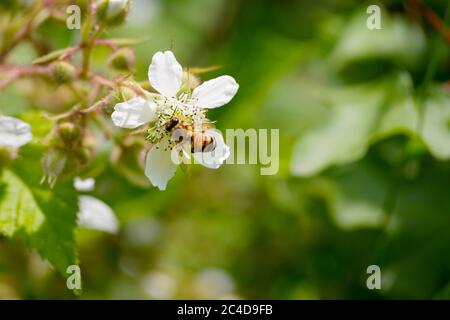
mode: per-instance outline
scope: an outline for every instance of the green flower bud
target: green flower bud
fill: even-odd
[[[134,52],[132,49],[128,48],[123,48],[114,52],[110,57],[108,62],[110,66],[120,71],[126,71],[131,69],[134,65],[135,61],[135,57]]]
[[[66,122],[59,124],[58,129],[58,131],[59,135],[63,141],[67,144],[71,144],[75,141],[80,137],[81,131],[79,127],[74,124],[70,122]]]
[[[63,61],[53,63],[50,67],[51,77],[54,82],[58,84],[62,84],[70,82],[74,79],[76,75],[76,71],[74,66],[68,63]]]
[[[115,105],[122,102],[129,100],[135,97],[136,93],[131,89],[127,87],[120,87],[120,88],[113,92],[107,102],[104,106],[102,110],[105,115],[110,116],[114,110]]]
[[[114,26],[122,24],[124,22],[128,12],[130,3],[130,0],[100,0],[97,4],[97,17],[98,21],[106,25],[110,26]]]

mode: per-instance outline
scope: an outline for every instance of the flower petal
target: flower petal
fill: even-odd
[[[222,135],[218,130],[213,129],[209,129],[204,133],[209,135],[213,138],[214,142],[214,148],[212,151],[202,152],[197,152],[193,153],[193,157],[197,162],[206,167],[211,169],[215,169],[219,168],[230,155],[230,148],[226,145]]]
[[[32,139],[31,126],[27,123],[15,118],[7,116],[0,116],[0,145],[10,147],[17,148],[27,143]]]
[[[75,177],[74,182],[74,186],[77,191],[84,192],[89,192],[94,190],[95,186],[95,179],[93,178],[82,179],[79,177]]]
[[[156,107],[154,104],[140,97],[136,97],[132,99],[122,103],[118,103],[114,108],[115,111],[112,113],[111,118],[115,125],[124,128],[135,128],[143,124],[153,121],[156,117],[155,109]]]
[[[183,74],[182,68],[171,51],[162,52],[161,51],[154,54],[151,64],[149,67],[148,74],[149,80],[153,88],[163,95],[167,97],[174,97],[180,89],[181,85],[182,74]]]
[[[193,90],[192,98],[197,100],[196,106],[204,108],[216,108],[226,104],[234,97],[238,90],[239,86],[236,82],[234,78],[225,75],[205,82]]]
[[[172,150],[167,146],[167,142],[162,141],[151,148],[147,154],[146,159],[146,163],[145,174],[153,185],[157,187],[161,190],[165,190],[168,182],[174,175],[176,171],[177,165],[172,159]]]
[[[119,224],[111,208],[107,204],[100,200],[94,197],[84,195],[79,197],[79,203],[78,224],[79,226],[91,229],[94,229],[110,233],[117,233],[119,226]]]

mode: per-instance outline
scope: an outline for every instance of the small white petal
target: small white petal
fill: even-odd
[[[216,108],[226,104],[234,97],[238,90],[239,86],[233,77],[225,75],[205,82],[193,90],[192,99],[197,99],[196,106],[204,108]]]
[[[182,74],[183,74],[182,68],[171,51],[167,51],[163,52],[160,51],[153,55],[152,61],[149,67],[148,74],[149,80],[153,88],[166,97],[174,97],[180,89],[181,85]]]
[[[81,227],[103,231],[109,233],[117,233],[119,228],[119,224],[111,208],[107,204],[100,200],[96,198],[91,196],[84,195],[79,197],[79,203],[78,224]]]
[[[173,162],[171,157],[172,151],[167,146],[166,142],[162,141],[151,148],[147,154],[146,159],[146,163],[145,174],[153,185],[157,187],[161,190],[165,190],[168,182],[174,175],[176,171],[177,164]]]
[[[78,177],[76,177],[74,181],[74,186],[77,191],[88,192],[93,191],[95,187],[95,179],[93,178],[82,179]]]
[[[213,150],[208,152],[195,152],[193,155],[194,159],[199,163],[204,166],[211,169],[215,169],[219,168],[230,155],[230,149],[225,143],[222,135],[219,131],[214,129],[210,129],[204,133],[213,137],[214,141],[214,146],[215,146]]]
[[[32,139],[31,126],[27,123],[15,118],[7,116],[0,116],[0,145],[10,147],[17,148],[22,146],[29,142]]]
[[[135,128],[146,123],[153,121],[156,117],[155,109],[156,107],[154,104],[140,97],[136,97],[132,99],[121,103],[115,104],[114,111],[111,116],[113,123],[117,126],[124,128]]]

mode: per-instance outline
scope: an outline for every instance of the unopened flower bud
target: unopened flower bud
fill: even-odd
[[[134,66],[135,61],[135,57],[134,52],[132,49],[128,48],[123,48],[114,52],[110,57],[108,61],[109,65],[114,68],[120,71],[129,70]]]
[[[120,87],[120,88],[114,91],[109,98],[107,102],[104,106],[102,110],[106,115],[110,116],[114,110],[114,106],[119,103],[129,100],[135,97],[136,93],[131,89],[127,87]]]
[[[58,127],[58,131],[59,135],[64,142],[68,144],[72,143],[77,140],[80,136],[81,131],[79,127],[74,124],[70,122],[63,122],[65,123],[61,123]]]
[[[63,61],[59,61],[52,64],[50,68],[51,73],[51,77],[54,82],[58,84],[64,84],[70,82],[75,78],[76,72],[76,71],[74,66],[68,63]]]
[[[124,22],[129,9],[130,0],[100,0],[97,4],[97,18],[100,22],[105,24],[109,26],[113,26],[118,25]]]

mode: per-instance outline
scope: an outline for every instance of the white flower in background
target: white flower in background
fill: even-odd
[[[79,211],[77,215],[78,225],[85,228],[92,229],[114,234],[118,232],[119,226],[118,221],[114,214],[113,210],[104,202],[92,196],[82,195],[79,198]],[[84,192],[94,191],[95,186],[95,178],[82,179],[77,176],[74,181],[74,186],[77,191]]]
[[[119,227],[119,223],[112,210],[107,204],[100,200],[94,197],[86,195],[81,195],[79,198],[79,211],[77,217],[79,226],[90,229],[94,229],[105,232],[114,234],[118,232]]]
[[[7,116],[0,116],[0,146],[12,147],[13,148],[18,148],[28,143],[32,139],[31,126],[27,123],[15,118]]]
[[[234,280],[232,278],[227,272],[221,269],[217,268],[212,268],[208,269],[205,269],[200,272],[194,277],[193,282],[193,288],[196,293],[201,297],[213,299],[225,297],[230,296],[234,294],[235,286]]]
[[[78,191],[87,192],[93,191],[95,187],[95,179],[93,178],[81,179],[80,177],[76,177],[74,181],[74,186]]]
[[[153,57],[149,69],[148,75],[151,86],[160,94],[146,92],[146,98],[136,97],[130,100],[116,105],[112,117],[114,124],[124,128],[135,128],[147,123],[154,123],[150,129],[148,138],[154,145],[147,154],[145,174],[153,184],[161,190],[165,189],[169,180],[175,173],[177,166],[181,160],[174,159],[173,154],[179,154],[181,158],[190,157],[191,152],[195,160],[206,167],[216,169],[230,156],[230,151],[221,134],[217,131],[203,128],[211,122],[205,117],[208,109],[216,108],[226,104],[233,98],[239,87],[235,80],[229,76],[222,76],[205,82],[196,88],[190,93],[181,92],[183,71],[180,65],[171,51],[156,52]],[[188,140],[174,139],[173,133],[167,129],[168,123],[175,118],[184,127],[188,126],[198,133],[208,135],[212,140],[211,148],[203,150],[196,148],[188,148]]]
[[[157,271],[153,271],[146,275],[142,281],[142,286],[144,290],[150,298],[157,299],[169,299],[173,298],[176,292],[177,287],[175,279],[169,274],[164,272]]]

